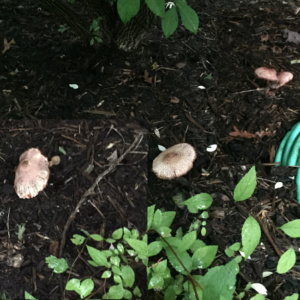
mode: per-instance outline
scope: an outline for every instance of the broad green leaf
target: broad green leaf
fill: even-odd
[[[295,252],[293,248],[291,248],[285,252],[280,258],[278,262],[277,268],[277,272],[280,274],[286,273],[287,272],[295,265],[296,261],[296,256]]]
[[[97,234],[91,234],[90,236],[93,240],[98,241],[102,241],[104,239],[101,235]]]
[[[242,201],[247,199],[251,197],[256,187],[256,175],[255,166],[253,166],[242,178],[239,182],[235,188],[234,192],[234,196],[233,196],[235,201]]]
[[[126,289],[124,289],[124,293],[123,298],[126,299],[132,299],[132,295],[131,291],[130,291]]]
[[[190,31],[195,34],[196,34],[199,26],[199,19],[197,14],[190,6],[186,5],[181,5],[177,7],[179,7],[179,11],[183,25]]]
[[[151,227],[154,215],[155,205],[151,205],[153,206],[148,207],[147,212],[147,229],[148,231]]]
[[[157,255],[162,249],[162,243],[159,241],[155,241],[151,243],[148,246],[148,257]]]
[[[80,245],[85,241],[85,237],[82,236],[77,234],[74,234],[72,240],[71,238],[72,243],[76,245]]]
[[[127,239],[128,244],[137,252],[137,254],[147,257],[148,257],[148,246],[146,242],[138,240],[132,239]]]
[[[191,245],[190,250],[194,253],[200,248],[206,246],[206,244],[201,240],[197,240]]]
[[[259,294],[255,295],[256,296],[250,298],[250,300],[265,300],[265,298],[262,294]]]
[[[152,276],[148,284],[148,290],[153,289],[157,290],[161,290],[163,287],[164,283],[164,279],[162,275],[160,274],[154,274],[153,278]]]
[[[170,227],[176,215],[176,212],[174,211],[165,211],[167,212],[162,212],[162,218],[160,227]]]
[[[210,207],[213,201],[212,197],[209,194],[205,193],[200,193],[183,202],[183,204],[185,204],[190,212],[193,213],[198,213],[198,210],[202,210],[206,209]]]
[[[235,243],[229,247],[230,248],[225,249],[225,252],[228,257],[232,257],[236,251],[239,251],[241,247],[241,245],[238,241],[237,243]]]
[[[170,284],[164,292],[164,299],[172,300],[176,300],[176,295],[174,287],[174,285]]]
[[[295,293],[290,296],[285,297],[284,300],[298,300],[299,296],[299,294],[297,293]]]
[[[213,261],[216,255],[218,248],[217,246],[206,246],[200,248],[193,254],[192,259],[192,268],[195,269],[205,269],[209,267]]]
[[[155,229],[160,228],[161,226],[162,218],[162,214],[161,210],[157,209],[154,214],[152,225],[152,228]]]
[[[115,266],[119,266],[120,264],[120,258],[117,256],[112,256],[110,259],[110,263],[114,265]]]
[[[108,292],[109,299],[114,299],[119,300],[117,299],[122,299],[124,295],[124,289],[122,285],[123,284],[119,284],[117,285],[111,286]]]
[[[166,38],[170,37],[174,32],[178,26],[178,15],[175,7],[173,6],[172,8],[167,11],[162,19],[162,24],[161,22],[162,29]]]
[[[139,12],[140,8],[140,0],[118,0],[117,5],[117,10],[120,17],[123,23],[125,24]]]
[[[112,238],[116,240],[120,239],[122,237],[123,233],[123,228],[120,228],[116,230],[112,233]]]
[[[164,226],[165,227],[160,227],[156,229],[157,232],[164,237],[165,237],[169,236],[172,230],[171,228]]]
[[[164,260],[159,262],[152,267],[153,272],[158,274],[159,273],[164,273],[167,267],[167,261],[166,259]]]
[[[105,270],[107,271],[104,271],[101,277],[102,278],[110,278],[112,274],[113,273],[109,270]]]
[[[138,286],[136,286],[133,291],[133,294],[138,297],[141,297],[142,295],[140,290]]]
[[[90,256],[95,263],[99,266],[104,266],[108,267],[108,265],[109,265],[106,257],[104,253],[103,253],[97,249],[90,246],[87,246],[87,249]]]
[[[192,232],[185,234],[182,239],[181,246],[178,250],[181,251],[185,251],[189,249],[196,240],[197,238],[197,233],[196,231],[192,231]]]
[[[287,223],[280,227],[280,229],[284,231],[287,235],[293,238],[300,238],[300,219],[296,219],[298,220],[291,221]]]
[[[180,259],[181,263],[178,260],[174,254],[168,246],[165,250],[169,261],[175,270],[179,273],[181,273],[186,274],[185,270],[181,264],[182,263],[188,271],[189,273],[192,269],[192,260],[190,256],[186,251],[180,252],[175,252],[178,258]]]
[[[48,265],[49,268],[52,269],[53,269],[54,273],[58,273],[59,274],[64,272],[68,269],[68,265],[65,259],[63,258],[58,259],[57,257],[50,255],[52,256],[46,257],[46,259],[45,260]]]
[[[114,282],[118,284],[122,284],[122,281],[121,276],[117,275],[114,274],[113,277]]]
[[[243,245],[242,251],[244,252],[245,258],[246,259],[253,253],[255,249],[258,245],[261,237],[261,230],[259,225],[257,221],[251,216],[249,216],[244,223],[243,227],[242,228],[242,247]]]
[[[237,273],[238,275],[239,269],[239,265],[233,260],[223,266],[219,266],[209,269],[207,273],[203,276],[195,275],[194,277],[198,283],[202,286],[203,289],[202,300],[223,299],[233,299],[233,294],[235,290],[236,278]]]
[[[107,241],[105,242],[112,244],[116,242],[117,241],[111,238],[108,238],[104,240]]]
[[[148,6],[153,13],[158,16],[163,17],[165,13],[165,1],[163,0],[147,0],[145,1]]]
[[[123,279],[124,287],[129,287],[130,289],[133,285],[135,281],[135,274],[133,270],[130,266],[121,266],[121,275]]]
[[[31,295],[31,294],[26,291],[25,291],[24,295],[26,300],[38,300],[36,298]],[[3,297],[0,299],[5,299],[7,298],[3,298]]]
[[[87,278],[80,283],[80,280],[76,279],[72,279],[68,282],[66,286],[66,290],[73,291],[74,291],[80,295],[81,299],[82,299],[89,295],[93,291],[94,287],[94,283],[92,279],[88,278]]]

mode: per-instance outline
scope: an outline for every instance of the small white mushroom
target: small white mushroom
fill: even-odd
[[[180,143],[169,148],[161,153],[154,159],[152,169],[158,178],[165,179],[173,179],[177,177],[180,177],[186,174],[193,167],[193,163],[196,158],[196,152],[193,146],[187,143]]]
[[[19,160],[19,164],[16,170],[14,186],[17,194],[21,199],[26,199],[35,197],[36,195],[46,187],[49,177],[50,172],[49,167],[49,163],[47,157],[43,156],[40,150],[36,148],[31,148],[25,152],[21,155]]]

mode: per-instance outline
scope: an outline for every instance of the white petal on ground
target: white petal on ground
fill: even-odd
[[[262,277],[264,278],[269,276],[273,274],[274,273],[269,271],[265,271],[262,273]]]
[[[159,138],[160,138],[160,133],[158,129],[156,127],[154,130],[155,135]]]
[[[76,84],[69,84],[69,87],[73,89],[77,89],[80,87]]]
[[[166,148],[164,146],[160,145],[158,145],[158,149],[162,152],[166,150]]]
[[[277,182],[274,187],[276,189],[282,188],[283,187],[283,183],[281,182]]]
[[[217,148],[217,144],[213,144],[209,146],[206,148],[207,153],[208,152],[214,152]]]
[[[251,283],[251,288],[253,289],[260,294],[265,295],[267,295],[267,290],[264,285],[263,285],[259,283],[253,283],[252,285]]]

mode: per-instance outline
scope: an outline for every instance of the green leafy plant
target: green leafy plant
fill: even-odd
[[[177,228],[176,233],[172,234],[172,223],[175,217],[175,211],[163,211],[152,206],[148,207],[148,222],[147,226],[149,238],[152,242],[148,246],[148,257],[158,257],[158,261],[149,261],[148,268],[148,289],[163,294],[164,298],[169,300],[178,299],[200,299],[204,300],[215,299],[233,299],[234,292],[238,299],[242,299],[251,288],[257,290],[258,294],[250,299],[265,299],[264,293],[266,289],[260,284],[249,282],[241,293],[235,293],[236,277],[239,271],[239,263],[244,259],[248,259],[260,242],[261,230],[258,221],[250,214],[241,228],[241,242],[236,242],[225,250],[226,255],[230,258],[225,265],[211,267],[215,259],[218,250],[218,246],[207,245],[201,240],[203,223],[200,218],[208,218],[208,211],[199,212],[207,209],[212,205],[213,199],[205,192],[192,197],[186,201],[182,202],[192,214],[197,214],[196,221],[193,222],[185,233],[182,228]],[[256,187],[256,172],[253,166],[239,182],[234,190],[233,197],[235,201],[242,201],[251,197]],[[280,257],[277,268],[277,273],[285,273],[293,267],[296,258],[294,250],[291,248]],[[299,230],[300,220],[295,220],[284,225],[279,228],[291,237],[299,237]],[[298,294],[294,294],[284,299],[298,299]]]
[[[132,299],[135,297],[141,297],[140,289],[135,283],[135,273],[130,265],[130,262],[142,260],[146,263],[147,255],[147,236],[141,237],[136,229],[130,230],[126,228],[119,228],[112,233],[112,237],[105,239],[99,234],[93,234],[83,231],[86,236],[75,234],[71,240],[74,245],[82,247],[81,253],[85,248],[90,259],[86,261],[95,268],[105,269],[97,277],[110,281],[110,287],[106,294],[103,295],[102,299]],[[73,278],[66,283],[66,290],[76,292],[82,299],[91,295],[95,287],[93,277],[82,280]],[[53,269],[54,273],[63,273],[68,269],[68,265],[65,259],[61,258],[59,259],[53,256],[45,258],[49,268]],[[100,250],[86,244],[93,241],[104,241],[110,245],[109,250]]]

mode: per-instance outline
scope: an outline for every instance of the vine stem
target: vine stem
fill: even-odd
[[[198,286],[203,292],[203,289],[201,285],[196,281],[187,269],[172,247],[169,243],[160,233],[156,231],[156,232],[160,237],[168,246],[178,261],[184,269],[187,274],[189,280],[191,281],[195,295],[196,299],[199,300],[199,298],[196,290],[196,286]]]

